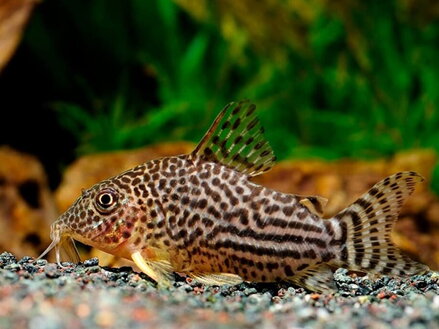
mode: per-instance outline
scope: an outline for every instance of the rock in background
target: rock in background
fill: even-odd
[[[0,147],[0,251],[8,250],[21,257],[25,256],[38,256],[42,250],[44,250],[50,242],[49,231],[49,227],[51,223],[57,216],[57,212],[52,194],[49,189],[45,173],[40,162],[35,157],[15,151],[7,147]]]

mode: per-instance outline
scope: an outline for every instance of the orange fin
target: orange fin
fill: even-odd
[[[208,161],[214,161],[251,176],[255,176],[267,171],[272,167],[275,161],[275,157],[272,149],[263,136],[263,129],[255,113],[256,106],[248,101],[241,101],[228,104],[217,117],[212,125],[199,144],[191,154],[195,158],[202,158]]]
[[[156,261],[148,261],[142,256],[140,251],[139,251],[132,254],[131,257],[134,262],[141,270],[143,272],[151,278],[159,284],[157,285],[165,286],[167,287],[171,285],[170,280],[171,282],[173,268],[169,262],[164,260]]]
[[[78,251],[74,241],[70,236],[62,241],[61,246],[62,249],[67,256],[67,259],[72,262],[77,263],[81,261],[81,259]]]

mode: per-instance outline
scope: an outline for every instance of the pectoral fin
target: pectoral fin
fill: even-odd
[[[141,252],[136,252],[131,255],[131,257],[134,262],[140,269],[143,272],[155,281],[160,285],[165,286],[170,286],[170,283],[172,271],[172,267],[170,263],[166,261],[162,260],[158,261],[147,261],[141,254]]]
[[[244,280],[239,276],[235,274],[227,273],[210,273],[196,272],[192,272],[194,273],[189,273],[189,276],[201,283],[208,285],[235,285],[240,283]]]
[[[77,249],[74,241],[72,238],[68,237],[68,238],[62,241],[61,247],[64,252],[66,255],[68,260],[72,262],[77,263],[81,261],[81,259],[79,253]]]

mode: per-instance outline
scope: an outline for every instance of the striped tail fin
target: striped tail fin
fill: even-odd
[[[339,240],[334,240],[333,244],[339,244],[341,248],[337,264],[352,270],[377,274],[396,275],[412,275],[426,272],[430,269],[425,265],[416,262],[401,253],[391,240],[391,232],[403,204],[407,197],[413,192],[416,183],[423,181],[422,177],[414,172],[400,172],[384,179],[378,183],[350,206],[335,216],[335,220],[339,222],[340,229]]]

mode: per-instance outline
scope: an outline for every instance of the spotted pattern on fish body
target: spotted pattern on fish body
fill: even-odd
[[[333,218],[321,219],[326,200],[319,197],[284,194],[253,183],[249,179],[270,169],[275,161],[272,149],[263,137],[263,130],[255,114],[255,106],[246,101],[229,104],[219,115],[196,149],[190,154],[164,158],[151,161],[97,184],[86,191],[52,226],[51,236],[53,241],[46,252],[55,246],[59,260],[59,245],[70,245],[74,239],[115,255],[131,259],[148,275],[161,284],[169,283],[172,271],[184,272],[203,283],[212,284],[234,284],[243,280],[265,282],[287,280],[314,291],[331,291],[335,289],[331,267],[344,267],[354,270],[378,274],[407,275],[425,272],[429,269],[401,254],[390,239],[390,233],[404,200],[413,192],[414,185],[423,179],[415,172],[401,172],[384,179],[354,203]]]

